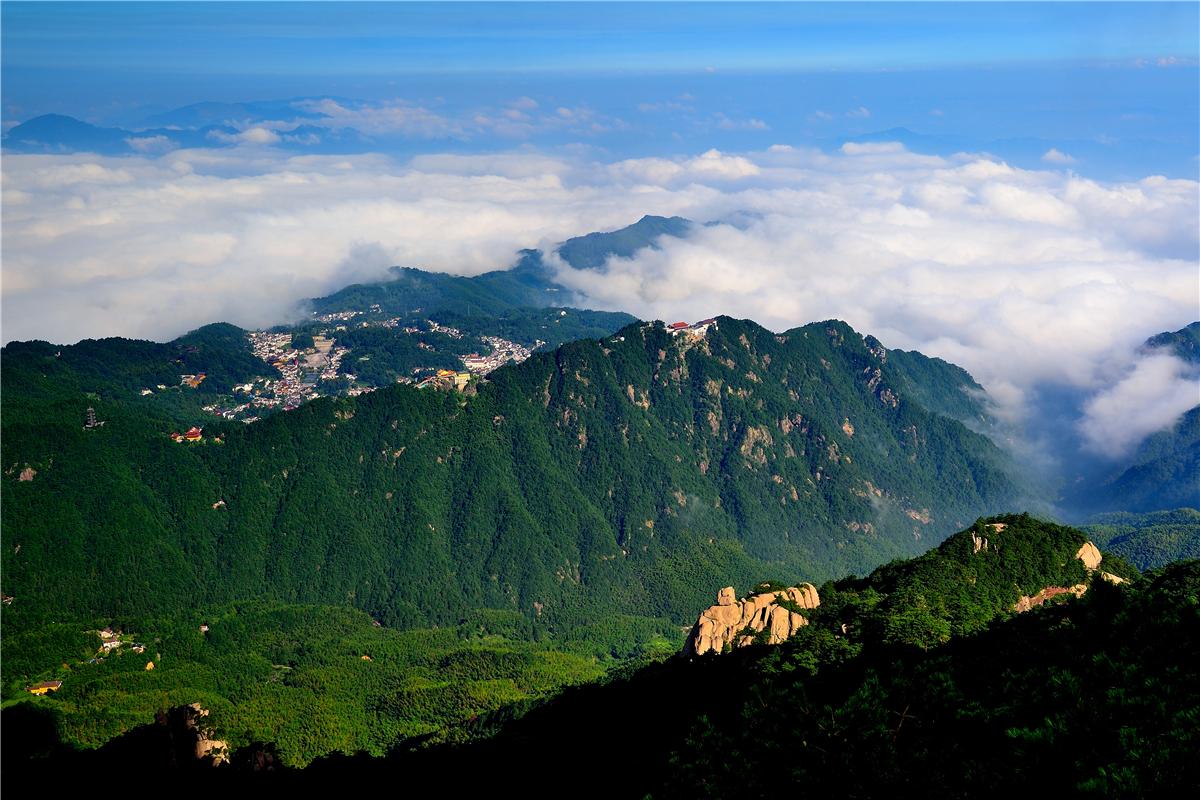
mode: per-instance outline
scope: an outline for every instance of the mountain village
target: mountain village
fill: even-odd
[[[275,376],[261,376],[245,383],[233,385],[228,394],[203,407],[203,411],[217,417],[249,424],[274,411],[290,411],[313,399],[340,394],[355,396],[381,388],[344,369],[342,364],[352,349],[338,344],[337,335],[349,329],[375,327],[399,331],[398,335],[415,336],[432,333],[462,340],[466,335],[458,329],[427,319],[421,327],[399,318],[379,319],[379,306],[372,306],[368,312],[349,310],[316,316],[315,320],[332,326],[312,336],[312,347],[297,347],[293,331],[257,330],[246,332],[253,354],[275,370]],[[464,391],[473,380],[480,380],[505,363],[522,363],[545,343],[539,340],[531,347],[493,335],[477,336],[489,351],[468,353],[459,357],[463,368],[456,370],[426,366],[413,367],[410,375],[397,376],[396,382],[414,385],[418,388]],[[177,442],[198,442],[203,440],[203,427],[194,426],[183,433],[173,432],[170,437]],[[180,388],[198,388],[206,379],[206,373],[180,375]],[[421,340],[417,348],[434,352],[434,347]],[[353,323],[355,318],[370,314],[377,318]],[[155,394],[152,389],[142,389],[143,396]],[[161,385],[156,388],[162,392],[167,386]]]

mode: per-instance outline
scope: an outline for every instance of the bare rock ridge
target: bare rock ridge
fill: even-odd
[[[742,647],[751,644],[765,631],[768,643],[775,644],[782,642],[807,623],[807,618],[793,609],[814,609],[820,602],[816,587],[806,583],[795,587],[762,589],[739,601],[733,587],[725,587],[718,592],[716,604],[702,612],[685,645],[685,653],[700,655],[711,651],[721,652],[727,647]]]

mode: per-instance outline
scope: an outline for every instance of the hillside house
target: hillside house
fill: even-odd
[[[41,696],[51,692],[55,692],[62,686],[62,681],[45,681],[26,687],[26,690],[32,694]]]
[[[86,411],[85,418],[84,430],[93,430],[103,426],[106,421],[98,421],[94,407],[89,406]]]

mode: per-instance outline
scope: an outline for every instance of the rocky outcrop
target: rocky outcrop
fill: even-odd
[[[806,583],[798,586],[759,592],[738,601],[734,587],[725,587],[718,592],[715,604],[702,612],[685,645],[685,653],[700,655],[709,652],[722,652],[726,646],[741,647],[754,643],[757,634],[767,632],[767,641],[773,644],[782,642],[807,623],[806,618],[792,608],[813,609],[819,605],[819,597],[815,586]]]
[[[210,712],[198,703],[194,703],[172,710],[177,718],[175,722],[176,727],[181,729],[180,741],[186,741],[190,738],[194,738],[193,757],[197,763],[219,765],[229,761],[229,751],[227,742],[213,738],[213,730],[204,724],[203,718],[208,717]]]
[[[1031,596],[1021,596],[1014,607],[1015,612],[1021,613],[1042,605],[1051,599],[1066,594],[1071,594],[1079,598],[1085,593],[1087,588],[1086,584],[1077,584],[1070,587],[1048,587]]]
[[[1090,571],[1097,569],[1102,561],[1102,555],[1096,546],[1091,542],[1087,540],[1080,548],[1076,554],[1076,558],[1083,562],[1084,566]]]
[[[1051,599],[1068,593],[1080,598],[1087,590],[1089,584],[1081,583],[1066,587],[1053,586],[1045,588],[1033,595],[1021,595],[1013,609],[1020,613],[1042,605]],[[1092,542],[1086,541],[1075,554],[1075,558],[1082,562],[1089,576],[1098,571],[1102,561],[1102,554]],[[1117,584],[1124,583],[1125,579],[1107,572],[1099,571],[1100,577],[1110,583]],[[980,551],[979,539],[972,533],[975,543],[975,553]],[[987,549],[987,539],[983,541],[983,549]]]

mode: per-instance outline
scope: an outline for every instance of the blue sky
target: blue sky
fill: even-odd
[[[509,70],[526,71],[692,71],[714,66],[723,69],[900,69],[1058,61],[1095,62],[1166,56],[1196,57],[1197,6],[1193,3],[1159,4],[908,4],[732,4],[450,3],[446,4],[318,3],[5,3],[5,66],[119,73],[147,69],[178,75],[316,76]]]
[[[464,121],[528,96],[545,108],[583,109],[598,121],[582,134],[580,128],[530,131],[525,141],[545,148],[582,144],[615,156],[655,155],[708,148],[755,149],[778,142],[835,145],[847,138],[903,127],[925,138],[920,146],[933,150],[982,149],[1025,164],[1053,147],[1071,153],[1077,168],[1102,177],[1127,178],[1151,172],[1188,177],[1197,175],[1200,4],[984,4],[705,4],[683,3],[630,4],[134,3],[3,3],[3,116],[6,127],[46,112],[68,114],[99,124],[138,129],[155,113],[202,101],[235,102],[330,96],[366,103],[400,101]],[[375,137],[376,148],[400,154],[436,150],[475,151],[512,146],[510,140],[458,134],[442,138]]]

